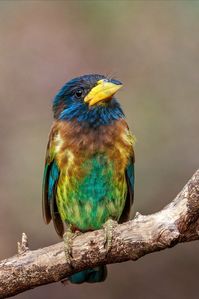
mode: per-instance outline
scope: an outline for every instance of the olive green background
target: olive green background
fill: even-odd
[[[52,225],[46,226],[43,222],[41,214],[41,188],[45,151],[49,132],[52,121],[51,104],[54,95],[66,81],[76,76],[88,73],[100,73],[115,77],[124,83],[124,87],[118,94],[127,117],[130,127],[137,138],[136,150],[136,185],[134,210],[146,214],[156,212],[171,201],[198,167],[199,163],[198,121],[199,99],[199,1],[85,1],[0,1],[0,174],[0,259],[6,258],[16,253],[16,244],[24,231],[28,234],[31,250],[59,242]],[[40,287],[17,296],[17,298],[82,299],[97,298],[176,299],[198,299],[199,251],[199,242],[178,245],[174,248],[146,256],[136,262],[128,262],[109,266],[109,276],[105,283],[93,285],[69,285],[65,287],[58,283]]]

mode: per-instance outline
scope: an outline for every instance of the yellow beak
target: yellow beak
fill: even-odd
[[[84,99],[85,104],[86,103],[89,103],[89,106],[91,106],[101,101],[108,100],[110,100],[113,95],[122,87],[122,84],[116,84],[104,79],[98,81],[96,86],[91,89],[91,90]]]

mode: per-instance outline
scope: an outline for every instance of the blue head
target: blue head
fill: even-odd
[[[118,102],[114,97],[114,93],[122,87],[122,83],[117,80],[113,79],[107,79],[105,76],[96,74],[89,74],[91,75],[86,75],[75,78],[65,84],[54,98],[53,106],[54,118],[57,120],[69,121],[76,120],[81,123],[87,125],[94,127],[98,127],[100,125],[107,125],[120,118],[124,118],[123,112]]]

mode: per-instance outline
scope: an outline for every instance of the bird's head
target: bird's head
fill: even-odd
[[[60,90],[54,98],[53,107],[54,116],[56,120],[63,120],[67,121],[76,120],[79,122],[84,123],[88,125],[96,127],[100,125],[105,125],[109,124],[115,120],[124,117],[124,115],[117,100],[114,97],[115,93],[122,87],[122,83],[120,81],[113,79],[109,79],[102,75],[94,74],[89,74],[91,75],[86,75],[75,78],[65,84]]]

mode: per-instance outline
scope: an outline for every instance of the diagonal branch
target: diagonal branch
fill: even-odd
[[[18,245],[18,254],[10,258],[0,262],[0,298],[6,298],[37,286],[59,281],[72,274],[86,268],[95,267],[102,264],[107,264],[121,262],[129,260],[136,260],[145,255],[150,253],[168,248],[182,242],[187,242],[199,239],[199,169],[172,202],[159,212],[151,215],[144,216],[137,213],[134,220],[115,226],[112,247],[111,251],[107,255],[104,247],[104,234],[103,230],[86,233],[74,239],[72,252],[73,256],[72,266],[66,263],[63,242],[44,248],[32,251],[28,249],[27,238],[23,233],[22,239],[22,243]]]

